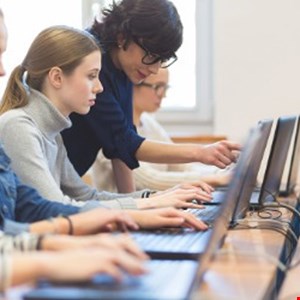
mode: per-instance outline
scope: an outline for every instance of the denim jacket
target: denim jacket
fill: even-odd
[[[21,183],[17,176],[12,170],[10,166],[10,159],[5,153],[1,143],[0,145],[0,229],[9,234],[16,234],[20,232],[27,231],[29,227],[28,223],[42,220],[60,215],[69,215],[77,213],[81,210],[79,207],[69,205],[65,205],[61,203],[47,200],[40,196],[36,190],[28,186]]]

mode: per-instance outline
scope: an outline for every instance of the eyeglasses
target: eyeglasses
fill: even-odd
[[[178,58],[177,57],[175,53],[169,58],[162,58],[160,55],[152,53],[143,45],[141,41],[140,42],[137,38],[133,38],[134,42],[141,48],[145,51],[145,54],[142,59],[142,63],[146,65],[150,65],[155,64],[160,61],[161,65],[160,67],[163,68],[167,68],[171,65],[176,62]]]
[[[148,87],[154,90],[156,94],[156,95],[160,96],[164,95],[169,88],[170,87],[169,85],[164,83],[152,84],[144,82],[142,82],[137,85],[138,86],[143,86]]]

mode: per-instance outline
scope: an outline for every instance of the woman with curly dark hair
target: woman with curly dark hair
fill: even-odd
[[[177,60],[176,52],[183,42],[183,26],[176,8],[170,0],[124,0],[118,3],[114,2],[111,7],[103,10],[103,17],[101,21],[95,20],[89,31],[98,39],[103,49],[101,79],[104,89],[103,93],[97,95],[96,105],[91,109],[90,113],[84,116],[76,114],[71,115],[73,126],[63,132],[63,136],[70,160],[79,174],[83,175],[95,161],[98,151],[102,149],[105,156],[111,159],[119,192],[132,192],[135,188],[130,170],[139,167],[138,160],[159,163],[182,163],[198,161],[224,168],[237,158],[233,152],[240,149],[240,145],[227,141],[223,141],[206,146],[189,144],[175,144],[161,143],[148,140],[138,135],[133,124],[132,115],[132,92],[133,84],[137,84],[143,81],[151,74],[156,74],[160,67],[168,67]]]

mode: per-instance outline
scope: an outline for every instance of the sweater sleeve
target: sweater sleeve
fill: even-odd
[[[56,182],[47,162],[41,134],[32,121],[24,117],[16,119],[9,119],[6,123],[2,123],[1,132],[1,136],[5,150],[12,160],[12,167],[22,181],[24,183],[33,187],[39,192],[41,196],[47,199],[60,202],[64,204],[72,205],[80,207],[86,205],[86,201],[91,200],[96,200],[103,201],[102,205],[106,207],[124,209],[136,209],[136,204],[133,197],[139,197],[139,193],[126,195],[109,193],[104,191],[98,191],[85,184],[74,169],[67,156],[62,140],[58,141],[59,148],[59,152],[62,174],[58,174],[60,182]],[[120,198],[124,198],[121,204]],[[18,139],[18,143],[14,142]]]
[[[70,199],[63,194],[50,171],[48,166],[43,147],[42,134],[31,120],[23,116],[19,117],[15,116],[16,117],[8,119],[5,121],[2,120],[1,132],[0,133],[4,148],[11,160],[11,164],[12,168],[24,184],[32,186],[45,198],[58,201],[67,204],[71,203]]]
[[[156,164],[141,162],[140,167],[134,170],[134,177],[136,184],[138,190],[148,189],[153,190],[164,190],[172,187],[182,182],[187,181],[193,181],[200,180],[200,174],[199,170],[195,170],[191,169],[187,170],[184,167],[189,165],[176,164],[174,165],[178,167],[173,169],[175,171],[171,171],[166,168],[160,168],[161,166],[156,167]],[[98,155],[96,160],[91,169],[91,173],[94,185],[99,189],[116,190],[111,164],[110,160],[106,159],[101,150]],[[107,181],[102,178],[107,178]]]
[[[71,163],[68,158],[66,150],[63,143],[62,139],[58,141],[61,154],[62,156],[61,163],[64,167],[62,168],[61,181],[61,188],[65,194],[69,195],[72,199],[76,199],[78,201],[94,200],[98,200],[103,201],[103,205],[116,208],[126,208],[131,209],[136,208],[135,201],[133,198],[137,198],[141,197],[141,192],[137,192],[126,194],[113,193],[102,190],[97,190],[86,184],[83,181],[76,171]],[[118,204],[120,203],[119,198],[123,201],[122,205]],[[103,176],[103,173],[98,175]]]
[[[4,252],[4,251],[8,252],[17,251],[23,251],[21,252],[37,250],[38,242],[40,236],[36,234],[32,234],[30,233],[24,232],[18,235],[14,236],[4,234],[4,232],[0,231],[0,252]]]
[[[191,181],[196,181],[202,179],[199,173],[195,171],[162,171],[154,167],[149,163],[142,163],[139,169],[134,170],[134,176],[136,184],[137,189],[142,189],[146,187],[152,190],[164,190],[172,187],[182,182]]]

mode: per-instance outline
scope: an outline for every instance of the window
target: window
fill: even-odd
[[[200,126],[194,126],[199,124],[204,132],[208,133],[212,131],[213,104],[212,69],[212,12],[213,4],[212,0],[190,0],[186,1],[178,0],[172,0],[178,10],[184,26],[184,43],[178,51],[178,61],[170,67],[170,83],[171,87],[168,91],[168,96],[164,99],[162,109],[155,115],[158,119],[165,127],[171,131],[176,130],[176,132],[181,130],[186,131],[192,129],[199,133]],[[86,9],[84,18],[88,20],[92,20],[94,16],[98,14],[100,8],[112,3],[112,0],[82,0]],[[174,124],[177,129],[172,129]]]
[[[171,87],[166,98],[163,103],[163,109],[157,114],[157,118],[165,125],[179,124],[183,126],[195,125],[208,126],[204,131],[211,130],[213,109],[212,76],[212,1],[208,0],[190,0],[186,1],[178,0],[172,0],[177,8],[182,20],[184,28],[184,41],[177,53],[179,59],[175,64],[170,67],[170,83]],[[199,133],[199,127],[197,132]]]
[[[10,0],[8,1],[0,1],[1,7],[4,13],[6,23],[8,30],[8,45],[6,53],[4,55],[4,65],[7,75],[0,80],[0,94],[3,94],[9,75],[14,67],[21,63],[31,43],[35,37],[40,31],[49,26],[58,24],[63,25],[70,25],[78,28],[82,26],[82,11],[81,0],[52,0],[48,1],[28,0],[24,1],[16,0]]]
[[[183,128],[189,126],[195,130],[195,124],[200,125],[205,132],[210,132],[212,128],[213,107],[212,78],[212,10],[213,4],[212,0],[172,0],[179,12],[184,26],[184,43],[177,53],[179,58],[177,62],[170,67],[170,87],[167,98],[163,102],[163,107],[156,116],[166,127],[178,124],[183,131],[190,130]],[[28,0],[24,1],[14,0],[4,1],[0,2],[3,9],[9,33],[8,48],[5,57],[5,67],[8,75],[0,81],[0,94],[2,95],[9,75],[12,69],[21,62],[34,37],[44,28],[56,24],[64,24],[84,28],[91,24],[94,18],[99,12],[101,8],[110,4],[113,0],[50,0],[46,1]],[[196,132],[199,133],[199,125]]]

